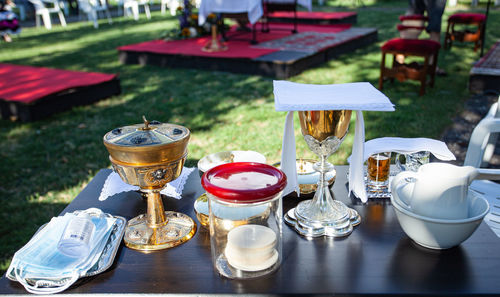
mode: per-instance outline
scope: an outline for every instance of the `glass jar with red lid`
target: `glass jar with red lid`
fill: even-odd
[[[209,170],[202,177],[202,185],[206,191],[209,198],[209,222],[211,242],[211,251],[213,263],[216,270],[225,277],[243,279],[258,277],[276,271],[280,265],[282,257],[282,224],[283,218],[281,197],[287,181],[284,173],[275,167],[260,163],[246,162],[219,165]]]

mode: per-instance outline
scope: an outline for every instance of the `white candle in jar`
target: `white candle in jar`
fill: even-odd
[[[227,244],[225,250],[225,255],[230,265],[238,269],[248,271],[258,271],[266,269],[270,267],[276,263],[278,259],[278,252],[275,247],[276,247],[277,238],[276,234],[271,228],[260,225],[250,224],[236,227],[229,232],[227,236]]]

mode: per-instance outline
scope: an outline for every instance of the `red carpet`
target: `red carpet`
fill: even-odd
[[[500,72],[500,41],[497,41],[491,48],[478,62],[474,64],[473,69],[473,70],[478,71],[479,68],[483,68],[478,72],[490,73],[488,72],[494,73],[499,76]]]
[[[115,95],[120,94],[121,90],[118,75],[90,72],[84,72],[18,65],[0,63],[0,118],[26,122],[41,119],[55,113],[70,109],[75,106],[90,104],[99,100]]]
[[[158,40],[149,41],[137,44],[122,46],[117,49],[120,51],[145,52],[160,54],[165,54],[187,56],[195,56],[221,58],[237,58],[254,59],[280,50],[280,48],[260,48],[253,46],[249,43],[252,37],[252,32],[237,32],[233,30],[227,33],[229,40],[227,41],[228,51],[212,53],[202,51],[202,47],[210,40],[210,37],[202,37],[190,39],[170,41]],[[261,33],[259,24],[257,27],[257,41],[261,43],[276,40],[290,36],[290,24],[286,24],[272,23],[270,33]],[[337,33],[350,28],[351,24],[333,25],[313,25],[299,24],[298,29],[299,33],[307,32],[328,33]]]
[[[269,76],[280,79],[288,78],[336,57],[377,41],[377,28],[363,28],[351,27],[351,24],[313,24],[299,23],[297,27],[298,31],[295,35],[291,33],[293,26],[289,23],[270,23],[270,32],[266,33],[261,32],[259,23],[256,30],[258,44],[251,45],[252,32],[237,32],[234,28],[225,35],[229,38],[226,44],[229,50],[213,53],[203,52],[201,48],[209,42],[209,37],[202,37],[185,40],[168,41],[160,40],[148,41],[142,43],[122,46],[118,48],[120,62],[126,64],[155,65],[161,67],[199,69],[213,71],[222,71],[245,74]]]
[[[115,79],[116,75],[110,74],[87,72],[81,72],[19,65],[5,64],[0,64],[0,99],[28,104],[50,95],[74,88],[98,84]]]
[[[297,19],[317,19],[321,20],[340,19],[344,19],[356,15],[356,12],[315,12],[297,11]],[[281,11],[277,12],[269,13],[269,17],[274,18],[287,18],[294,19],[294,13],[290,11]]]
[[[497,41],[484,56],[477,61],[473,66],[470,71],[469,84],[469,89],[472,93],[479,94],[488,93],[493,93],[500,94],[500,41]]]
[[[276,51],[275,49],[254,49],[250,48],[249,40],[251,40],[251,34],[247,33],[244,33],[236,38],[243,40],[231,40],[227,42],[228,50],[221,52],[210,53],[202,51],[203,46],[210,41],[211,37],[204,37],[182,40],[165,41],[163,40],[156,40],[119,47],[118,50],[123,51],[152,52],[150,53],[190,56],[221,57],[230,58],[255,58]],[[273,32],[264,36],[257,35],[257,41],[262,41],[272,39],[276,39],[284,37],[288,35],[287,33],[275,33]],[[234,35],[232,32],[227,34],[229,38]]]

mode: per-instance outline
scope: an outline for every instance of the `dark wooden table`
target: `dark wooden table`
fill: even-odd
[[[434,251],[417,246],[403,232],[389,203],[372,202],[362,205],[347,196],[345,166],[337,166],[337,180],[333,188],[336,198],[345,202],[359,211],[363,220],[350,236],[342,239],[321,238],[309,240],[299,236],[287,226],[283,225],[283,264],[276,273],[253,280],[230,280],[220,277],[214,270],[211,260],[209,233],[200,227],[193,239],[178,247],[156,252],[144,253],[121,246],[113,265],[108,271],[79,281],[65,292],[90,294],[105,293],[148,293],[205,295],[212,294],[233,294],[237,293],[275,295],[305,294],[316,295],[467,295],[500,295],[500,240],[483,222],[473,236],[458,247],[442,251]],[[96,207],[106,212],[130,218],[146,211],[146,204],[138,193],[132,192],[118,194],[102,202],[97,199],[106,178],[111,171],[103,168],[63,212]],[[193,202],[203,192],[198,174],[195,170],[189,178],[181,200],[169,198],[164,199],[166,208],[181,211],[194,218]],[[26,293],[22,286],[3,277],[0,281],[0,295]],[[284,197],[284,208],[288,209],[300,200],[295,197]]]

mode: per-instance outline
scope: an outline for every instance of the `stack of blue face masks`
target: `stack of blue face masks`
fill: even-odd
[[[55,217],[42,229],[37,233],[33,237],[30,241],[15,254],[7,272],[8,277],[21,283],[29,292],[39,294],[50,294],[60,292],[66,289],[88,271],[98,261],[112,231],[115,223],[117,219],[109,215],[104,214],[101,210],[93,208],[85,211],[90,215],[91,221],[96,226],[89,243],[90,253],[81,257],[74,257],[68,256],[60,252],[57,247],[59,241],[69,221],[75,217],[76,213],[68,213],[63,216]]]

